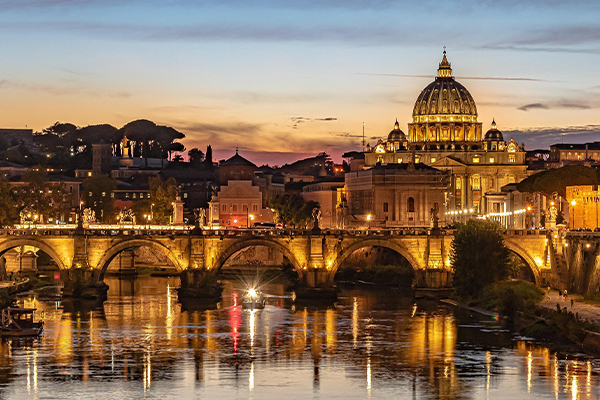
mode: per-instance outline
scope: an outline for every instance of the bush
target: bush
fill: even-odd
[[[10,306],[13,303],[14,299],[6,290],[0,290],[0,309],[3,309]]]
[[[544,293],[540,288],[530,283],[522,281],[506,281],[496,283],[488,286],[482,290],[481,296],[478,305],[483,308],[495,311],[513,320],[518,311],[529,311],[534,312],[537,303],[543,299]]]

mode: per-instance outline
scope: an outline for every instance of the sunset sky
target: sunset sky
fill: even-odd
[[[433,80],[445,45],[456,79],[466,86],[476,101],[485,132],[494,117],[500,130],[526,144],[526,149],[547,148],[551,143],[600,140],[600,1],[577,2],[497,0],[435,1],[337,0],[285,1],[87,0],[0,0],[0,34],[2,53],[0,60],[0,127],[43,129],[60,120],[82,126],[105,123],[120,127],[132,120],[143,118],[178,129],[187,135],[183,142],[188,148],[212,145],[216,159],[231,156],[238,145],[240,153],[256,163],[282,164],[326,150],[339,162],[342,152],[360,149],[363,121],[368,143],[387,136],[397,118],[406,133],[414,102],[422,89]]]

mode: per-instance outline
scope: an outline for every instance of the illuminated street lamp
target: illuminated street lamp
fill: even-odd
[[[574,198],[571,202],[572,210],[572,217],[573,221],[572,224],[572,228],[574,231],[575,215],[575,208],[576,202]]]
[[[253,221],[254,219],[254,215],[250,214],[249,216],[249,220],[247,221],[248,223],[248,227],[250,227],[250,221]]]
[[[368,225],[368,229],[370,229],[370,222],[372,218],[371,214],[368,214],[367,217]]]

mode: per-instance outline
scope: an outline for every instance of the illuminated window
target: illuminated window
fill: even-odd
[[[490,163],[494,163],[495,161],[494,157],[490,157],[489,160]]]
[[[513,176],[509,176],[508,179],[508,183],[510,184],[515,183],[515,177]]]
[[[462,179],[460,177],[456,177],[456,182],[455,187],[458,191],[459,190],[462,188]]]
[[[510,163],[514,163],[515,161],[515,156],[513,155],[509,155],[509,161]]]
[[[474,175],[472,178],[472,189],[475,190],[480,190],[481,188],[481,179],[479,175]]]
[[[132,196],[133,199],[136,199],[137,197],[136,193],[133,193]]]
[[[147,199],[150,199],[151,196],[150,193],[147,193]]]
[[[88,177],[91,177],[92,176],[92,172],[88,172]]]
[[[184,193],[183,197],[187,199],[188,195],[187,191],[186,193]]]
[[[106,197],[106,192],[102,192],[102,197]]]
[[[88,194],[89,197],[92,197],[92,193],[91,190]]]
[[[398,158],[398,163],[401,164],[403,160],[402,158]]]
[[[111,193],[111,198],[114,198],[114,193]]]
[[[413,197],[409,197],[407,202],[408,212],[414,212],[415,210],[415,202]]]
[[[415,163],[420,163],[421,156],[415,156]]]
[[[128,193],[126,193],[125,197],[128,199],[130,196],[130,194]]]
[[[473,157],[473,163],[479,163],[480,160],[479,157]]]
[[[436,159],[435,157],[431,157],[431,163],[433,163],[437,160]]]

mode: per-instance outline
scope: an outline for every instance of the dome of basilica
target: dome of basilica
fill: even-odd
[[[417,99],[413,111],[413,118],[414,122],[420,122],[422,117],[431,117],[435,119],[438,115],[452,116],[456,117],[455,121],[466,120],[472,120],[472,117],[477,117],[477,111],[475,103],[471,95],[465,87],[456,81],[452,75],[452,69],[446,57],[445,50],[442,61],[439,65],[438,74],[434,82],[425,87]]]
[[[400,130],[398,121],[396,120],[394,127],[394,129],[389,133],[387,141],[390,142],[395,142],[399,141],[403,142],[406,141],[406,137],[403,131],[401,130]]]
[[[491,141],[504,141],[502,132],[497,129],[496,124],[494,119],[492,122],[491,129],[487,131],[485,135],[484,140]]]

